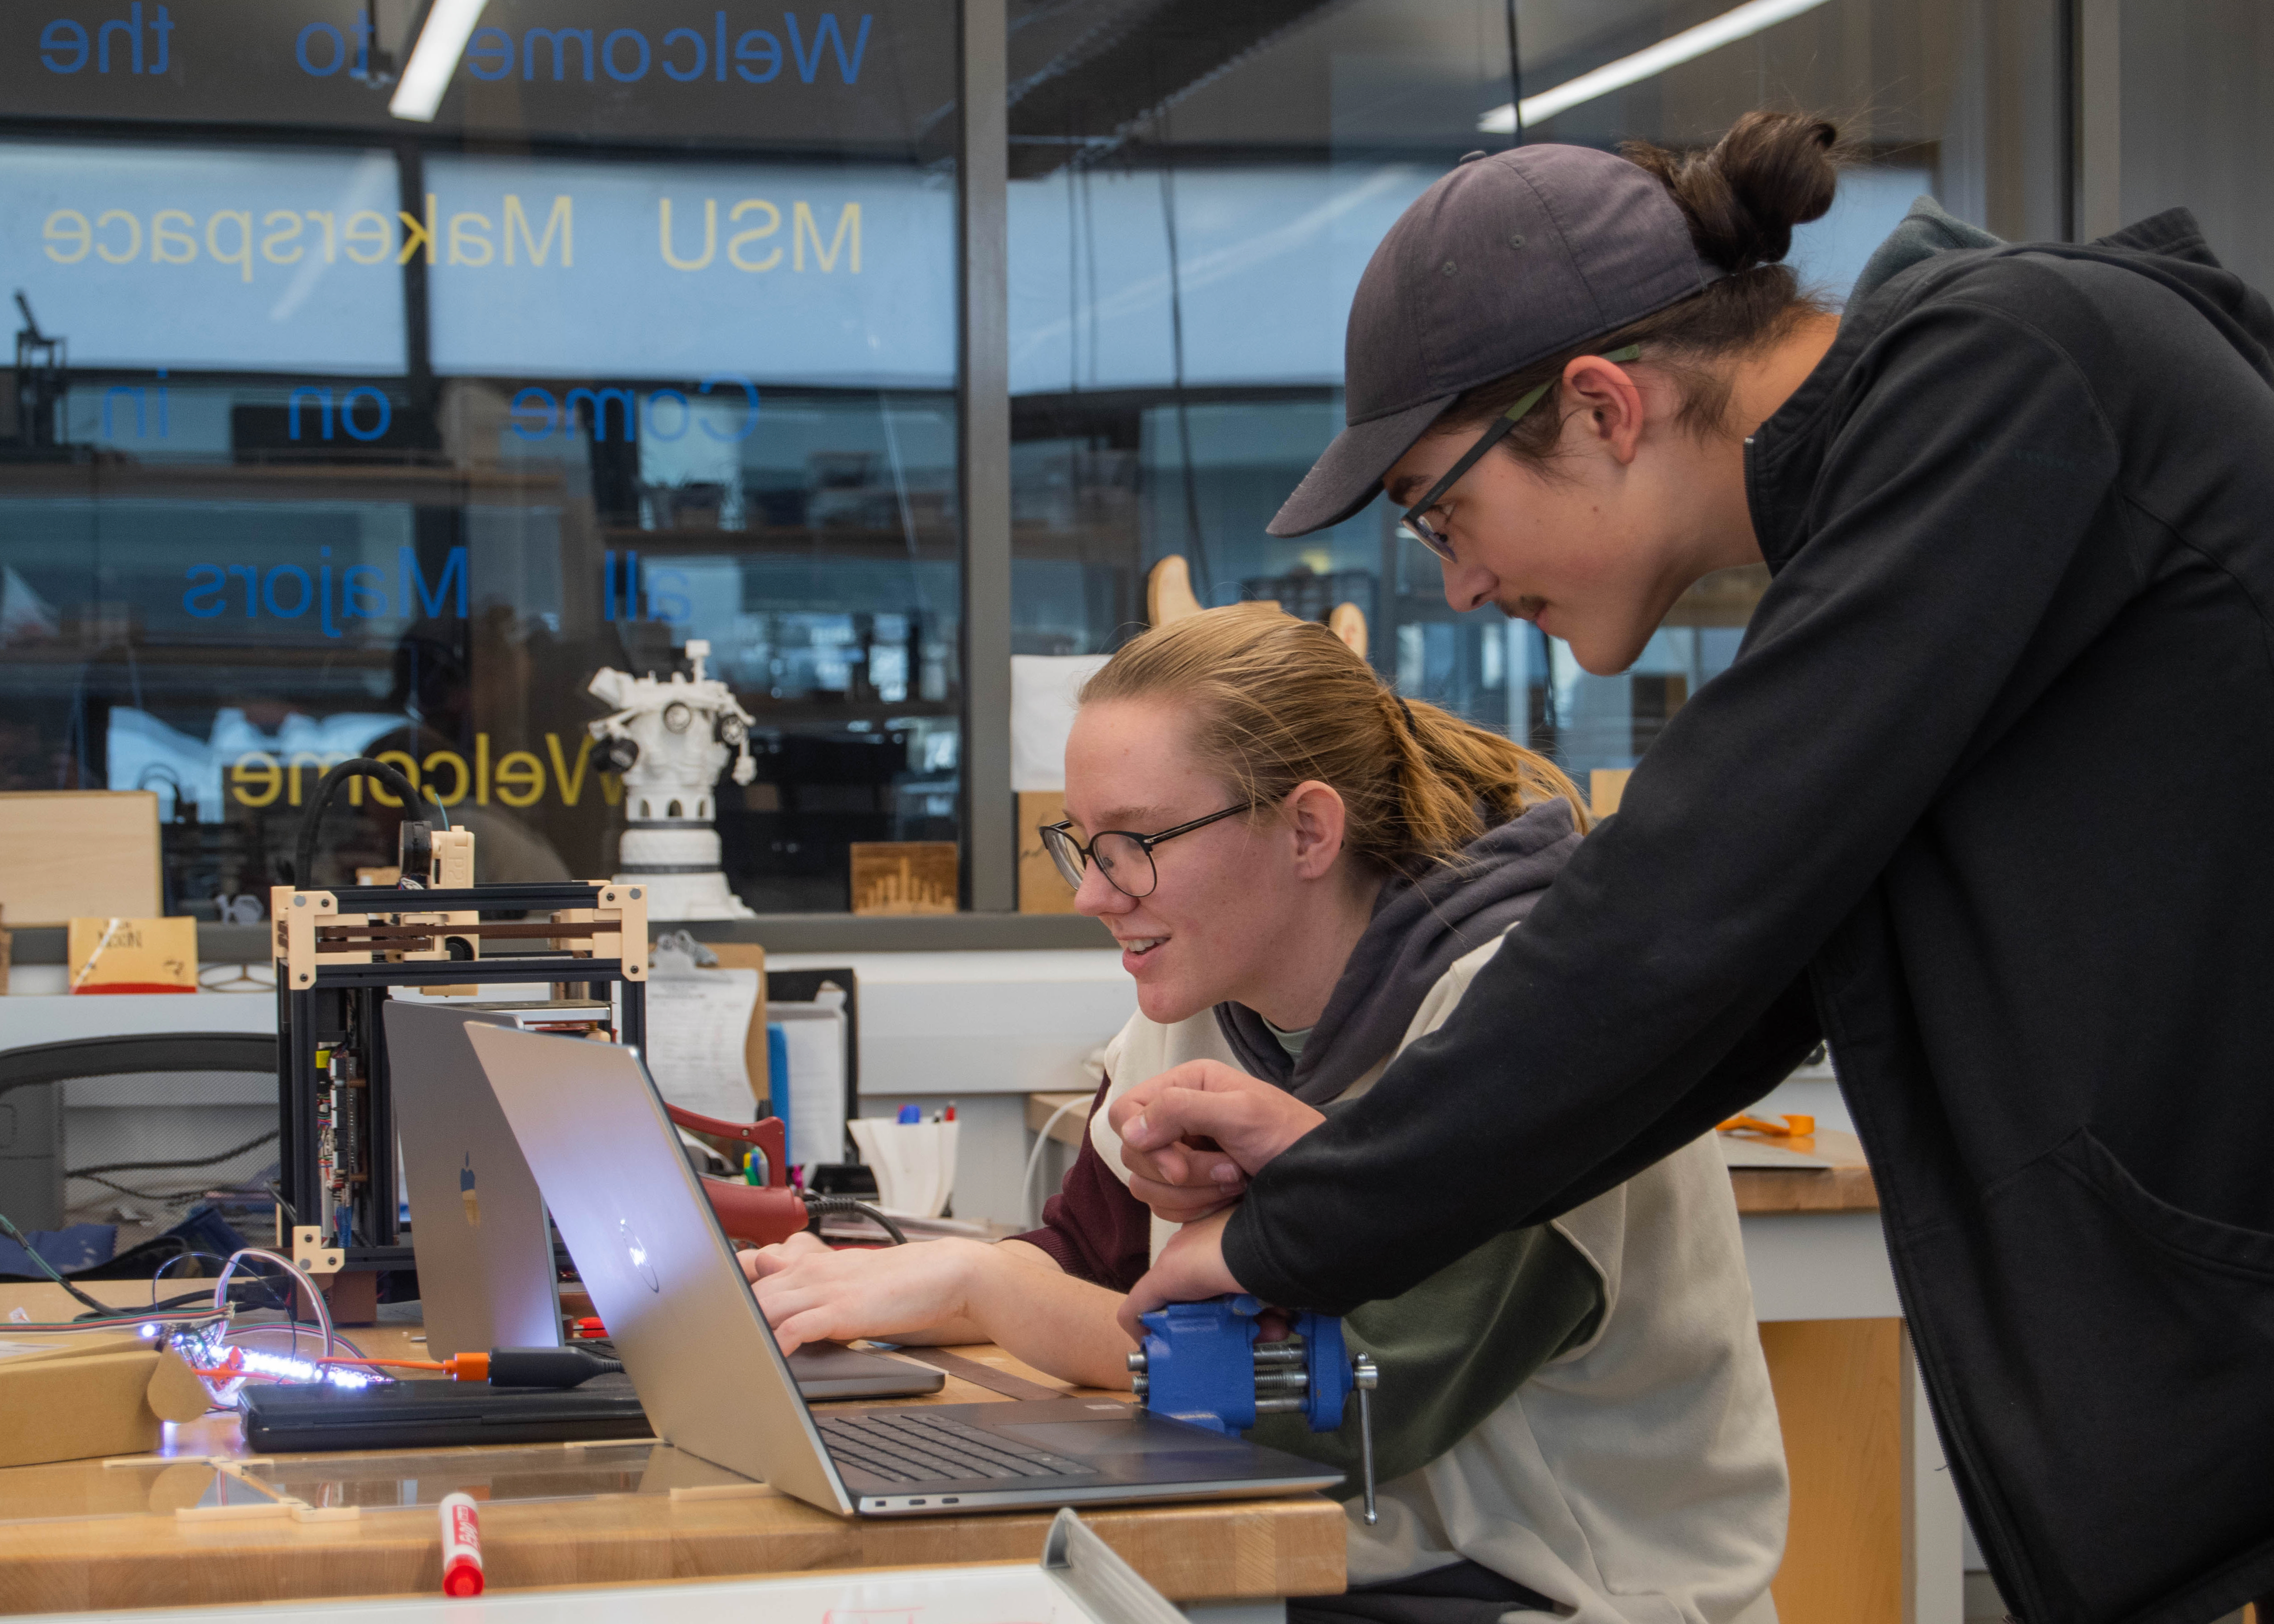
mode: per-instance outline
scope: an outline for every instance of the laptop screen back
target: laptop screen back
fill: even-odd
[[[390,1086],[401,1143],[429,1357],[441,1358],[463,1351],[559,1344],[561,1330],[552,1244],[542,1197],[465,1035],[466,1026],[486,1018],[452,1008],[390,1001],[383,1007]]]
[[[853,1508],[770,1333],[636,1052],[621,1046],[477,1026],[466,1032],[659,1438],[680,1449],[828,1509],[847,1514]]]

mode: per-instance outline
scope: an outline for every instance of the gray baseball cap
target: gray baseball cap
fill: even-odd
[[[1359,284],[1346,331],[1346,425],[1268,527],[1272,536],[1296,537],[1350,518],[1374,497],[1385,475],[1460,394],[1663,309],[1702,289],[1725,274],[1698,254],[1681,211],[1659,179],[1623,157],[1593,148],[1546,143],[1467,157],[1409,207],[1380,244]]]

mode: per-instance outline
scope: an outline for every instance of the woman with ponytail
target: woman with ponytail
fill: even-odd
[[[1671,719],[1627,785],[1620,809],[1475,978],[1456,1014],[1345,1109],[1328,1113],[1231,1065],[1189,1064],[1114,1102],[1137,1192],[1186,1225],[1122,1312],[1234,1289],[1325,1312],[1406,1292],[1494,1237],[1578,1210],[1759,1096],[1824,1040],[1872,1163],[1894,1275],[1960,1494],[2007,1603],[2034,1624],[2197,1624],[2274,1592],[2274,1503],[2255,1440],[2274,1433],[2274,1092],[2261,1083],[2274,1041],[2274,306],[2218,263],[2187,212],[2175,209],[2096,242],[2007,245],[1924,199],[1871,256],[1838,315],[1799,289],[1783,256],[1834,198],[1841,147],[1823,120],[1756,112],[1704,152],[1531,145],[1464,160],[1391,228],[1359,285],[1347,331],[1347,424],[1269,528],[1291,537],[1343,520],[1384,493],[1440,563],[1449,603],[1532,620],[1596,674],[1624,672],[1682,592],[1712,570],[1766,564],[1771,577],[1736,658]]]
[[[1044,831],[1085,913],[1102,919],[1121,944],[1140,1009],[1111,1043],[1081,1151],[1038,1230],[991,1247],[961,1241],[836,1254],[808,1237],[743,1256],[761,1304],[784,1344],[866,1335],[917,1342],[993,1341],[1036,1367],[1093,1386],[1128,1387],[1118,1307],[1175,1230],[1132,1194],[1108,1109],[1115,1097],[1179,1063],[1203,1061],[1258,1078],[1311,1114],[1335,1112],[1364,1095],[1395,1056],[1436,1029],[1581,843],[1586,819],[1570,782],[1533,752],[1389,689],[1333,633],[1261,605],[1208,610],[1138,636],[1087,684],[1066,750],[1066,822]],[[1427,1624],[1553,1617],[1582,1624],[1773,1624],[1768,1586],[1782,1550],[1787,1499],[1782,1453],[1724,1161],[1709,1133],[1548,1224],[1490,1235],[1404,1296],[1355,1311],[1345,1331],[1382,1369],[1375,1405],[1381,1523],[1348,1521],[1350,1595],[1290,1603],[1290,1620]],[[1314,1437],[1296,1417],[1273,1416],[1251,1436],[1358,1475],[1356,1428]]]

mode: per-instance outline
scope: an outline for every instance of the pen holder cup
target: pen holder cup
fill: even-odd
[[[862,1118],[847,1124],[862,1157],[877,1180],[880,1205],[889,1211],[935,1218],[944,1214],[954,1185],[958,1122],[898,1123],[891,1120]]]

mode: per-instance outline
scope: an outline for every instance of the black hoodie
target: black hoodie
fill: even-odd
[[[1823,1035],[1874,1165],[1894,1271],[1961,1494],[2003,1593],[2029,1624],[2195,1624],[2274,1588],[2274,309],[2213,259],[2189,215],[2176,210],[2091,245],[1963,246],[1931,215],[1907,224],[1860,284],[1829,354],[1746,447],[1751,513],[1773,576],[1736,660],[1675,716],[1628,786],[1620,815],[1588,840],[1439,1032],[1406,1049],[1372,1090],[1264,1169],[1224,1236],[1234,1275],[1274,1301],[1332,1310],[1402,1291],[1494,1232],[1536,1223],[1593,1196],[1760,1095]]]

